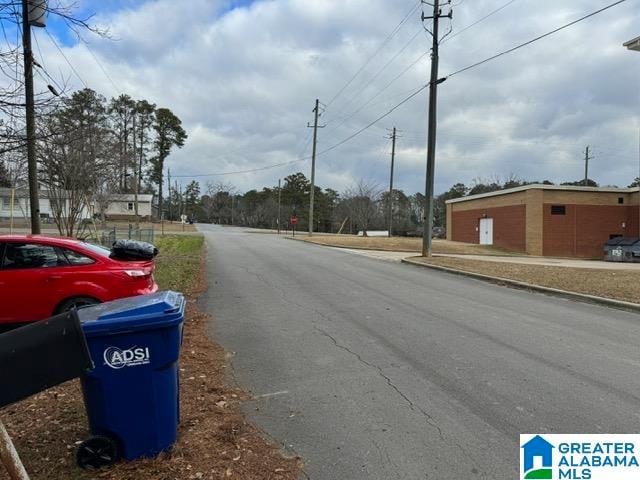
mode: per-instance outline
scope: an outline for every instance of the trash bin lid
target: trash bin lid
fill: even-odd
[[[605,242],[605,246],[615,246],[619,244],[620,242],[624,240],[624,237],[622,236],[618,236],[614,237]]]
[[[81,309],[77,313],[86,336],[113,334],[121,333],[128,331],[171,326],[182,321],[184,316],[185,300],[181,292],[164,291],[151,294],[125,298],[112,301]]]
[[[630,246],[635,244],[639,240],[638,237],[625,237],[617,244],[620,246]]]

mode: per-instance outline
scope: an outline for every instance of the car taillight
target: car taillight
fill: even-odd
[[[124,270],[124,273],[133,278],[140,278],[149,276],[152,272],[151,269],[137,269],[133,270]]]

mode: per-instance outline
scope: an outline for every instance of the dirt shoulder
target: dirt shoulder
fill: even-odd
[[[418,257],[411,257],[414,261],[497,277],[553,288],[574,292],[636,303],[640,303],[640,282],[638,282],[638,271],[628,270],[612,270],[551,266],[498,262],[460,258],[442,257],[428,258]]]
[[[299,478],[303,467],[299,458],[286,458],[278,447],[268,442],[260,431],[246,420],[240,408],[248,398],[246,393],[228,385],[226,357],[222,348],[208,340],[206,332],[208,317],[196,308],[196,296],[205,289],[202,248],[202,240],[169,238],[167,245],[160,245],[161,255],[158,259],[158,282],[164,290],[182,285],[188,300],[180,362],[181,390],[181,421],[178,441],[172,450],[153,459],[124,463],[97,471],[82,471],[74,464],[77,444],[87,438],[89,433],[79,381],[71,381],[36,395],[0,411],[0,415],[14,441],[16,448],[33,480],[67,479],[160,480],[217,479],[225,478],[246,480],[273,479],[291,480]],[[184,268],[176,270],[176,262],[171,259],[171,254],[179,254]],[[0,480],[9,478],[0,465]]]
[[[405,252],[410,253],[422,251],[422,239],[411,237],[361,237],[350,235],[333,235],[315,234],[310,237],[304,233],[296,235],[295,240],[299,240],[322,245],[347,248]],[[437,254],[467,254],[490,255],[515,255],[513,252],[496,247],[456,242],[440,239],[433,239],[433,252]]]

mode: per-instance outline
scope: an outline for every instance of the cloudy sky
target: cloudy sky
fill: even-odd
[[[431,40],[420,19],[422,4],[413,0],[181,0],[80,0],[78,16],[93,15],[91,22],[109,29],[109,40],[84,32],[82,42],[68,32],[64,25],[52,18],[47,29],[34,29],[36,57],[50,75],[76,88],[90,87],[110,98],[122,92],[173,110],[182,120],[189,137],[184,148],[172,154],[167,163],[173,177],[185,182],[227,182],[242,190],[277,185],[277,180],[297,171],[310,175],[311,129],[307,128],[316,97],[325,105],[318,140],[317,185],[343,190],[360,178],[384,186],[388,181],[391,148],[387,130],[395,126],[401,131],[396,150],[396,186],[408,193],[424,191],[427,89],[348,142],[335,146],[397,105],[427,82]],[[444,191],[456,181],[471,185],[476,178],[516,176],[523,179],[577,180],[583,176],[585,145],[591,145],[590,176],[602,185],[627,186],[638,173],[640,118],[640,52],[627,51],[621,43],[640,35],[640,0],[629,0],[607,11],[520,50],[446,80],[439,88],[439,116],[436,164],[436,192]],[[453,31],[441,44],[440,77],[535,37],[604,6],[614,0],[453,0],[453,21],[442,20],[442,32]],[[37,76],[36,88],[42,90],[46,84]]]

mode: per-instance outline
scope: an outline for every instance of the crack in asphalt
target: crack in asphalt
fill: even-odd
[[[344,345],[340,344],[335,337],[316,325],[316,322],[312,320],[311,322],[314,329],[331,340],[334,345],[352,355],[362,364],[376,371],[380,377],[384,379],[389,387],[395,391],[407,404],[413,412],[421,414],[424,418],[426,424],[437,430],[440,439],[445,443],[454,446],[460,450],[464,456],[470,460],[474,465],[478,464],[471,454],[458,442],[448,440],[445,436],[441,428],[435,421],[431,415],[421,407],[417,405],[401,390],[392,381],[390,377],[386,375],[381,367],[362,358],[362,356]],[[328,321],[333,323],[334,320],[328,315],[315,308],[300,304],[288,298],[284,289],[279,285],[271,282],[264,276],[258,272],[250,270],[250,267],[242,267],[249,274],[256,277],[259,281],[271,287],[279,293],[282,300],[301,309],[312,313]],[[486,479],[488,474],[483,471],[481,478]]]
[[[462,453],[466,457],[475,465],[478,464],[471,454],[458,442],[448,440],[445,436],[440,426],[434,420],[432,416],[421,407],[413,402],[405,393],[401,391],[383,371],[382,368],[363,359],[360,354],[339,343],[333,336],[324,330],[314,325],[314,328],[333,342],[335,346],[347,352],[356,358],[363,364],[376,371],[386,382],[408,405],[410,409],[416,413],[422,414],[425,419],[425,423],[437,430],[440,438],[445,443],[457,447]],[[487,472],[482,472],[482,478],[487,478]]]
[[[416,413],[420,413],[425,417],[426,423],[437,430],[441,439],[446,442],[442,430],[433,420],[430,414],[420,407],[415,404],[406,394],[399,389],[383,371],[382,368],[362,358],[362,356],[344,345],[340,344],[333,336],[324,330],[314,325],[314,328],[333,342],[335,346],[347,352],[358,359],[359,362],[376,371],[397,394],[408,404],[410,409]]]

